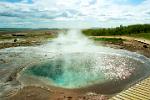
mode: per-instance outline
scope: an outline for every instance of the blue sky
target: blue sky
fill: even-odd
[[[100,27],[113,27],[118,26],[121,24],[125,25],[141,23],[150,23],[150,0],[0,0],[0,27],[5,27],[26,28],[79,28]]]
[[[25,1],[28,3],[32,3],[32,0],[1,0],[2,2],[6,2],[15,3]]]
[[[145,0],[119,0],[117,1],[117,0],[115,1],[119,3],[122,4],[126,4],[137,5],[143,2]]]

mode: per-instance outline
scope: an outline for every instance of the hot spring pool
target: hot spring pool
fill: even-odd
[[[142,56],[136,57],[128,55],[121,55],[100,53],[65,53],[67,54],[62,54],[54,56],[53,58],[45,61],[41,61],[39,64],[35,64],[26,68],[21,74],[21,77],[25,77],[23,76],[30,77],[34,77],[34,79],[42,80],[43,82],[43,79],[46,84],[48,84],[52,86],[58,87],[66,89],[85,89],[89,90],[95,88],[94,90],[97,91],[103,91],[103,93],[107,93],[105,90],[109,88],[111,92],[107,92],[109,93],[113,92],[113,93],[117,92],[134,83],[150,73],[149,62],[149,60]]]
[[[119,49],[115,49],[107,47],[99,46],[96,45],[86,37],[82,36],[81,32],[75,30],[71,30],[66,34],[62,34],[48,43],[39,46],[27,47],[23,47],[9,48],[0,50],[1,55],[0,58],[1,59],[0,63],[0,96],[7,91],[18,89],[25,86],[38,86],[43,87],[49,89],[53,91],[57,90],[63,93],[66,91],[69,93],[73,92],[74,93],[84,94],[90,92],[98,93],[103,94],[111,94],[117,93],[125,89],[134,84],[138,81],[141,80],[150,75],[150,59],[146,57],[136,53],[124,50]],[[17,84],[14,84],[15,80]]]

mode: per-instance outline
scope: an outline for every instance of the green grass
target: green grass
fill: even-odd
[[[128,36],[130,36],[138,38],[141,38],[150,40],[150,33],[142,33],[138,34],[132,34]]]
[[[125,41],[125,39],[117,38],[94,38],[95,41],[102,41],[106,42],[119,43],[123,43],[121,42]]]

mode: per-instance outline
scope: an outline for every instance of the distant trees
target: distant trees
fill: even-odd
[[[100,36],[113,35],[128,35],[132,34],[145,33],[150,33],[150,24],[136,24],[138,25],[134,25],[124,26],[120,25],[120,27],[112,28],[105,28],[95,29],[91,29],[83,30],[83,33],[86,35]]]

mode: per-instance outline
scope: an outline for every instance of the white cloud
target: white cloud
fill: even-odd
[[[117,22],[116,23],[120,21],[122,24],[133,23],[141,23],[150,22],[149,17],[150,19],[150,11],[149,7],[150,3],[150,0],[146,0],[141,3],[136,5],[134,4],[121,4],[116,2],[120,2],[120,0],[31,0],[34,2],[32,3],[27,3],[27,0],[24,0],[24,1],[16,3],[2,2],[0,2],[0,16],[11,17],[15,17],[19,18],[23,20],[25,19],[27,20],[28,18],[32,22],[31,18],[32,19],[36,18],[37,19],[44,19],[48,21],[46,22],[53,21],[70,21],[74,20],[79,21],[89,21],[91,24],[91,21],[96,21],[100,23],[107,23],[109,27],[110,25],[108,24]],[[121,2],[126,2],[129,0],[125,0]]]

